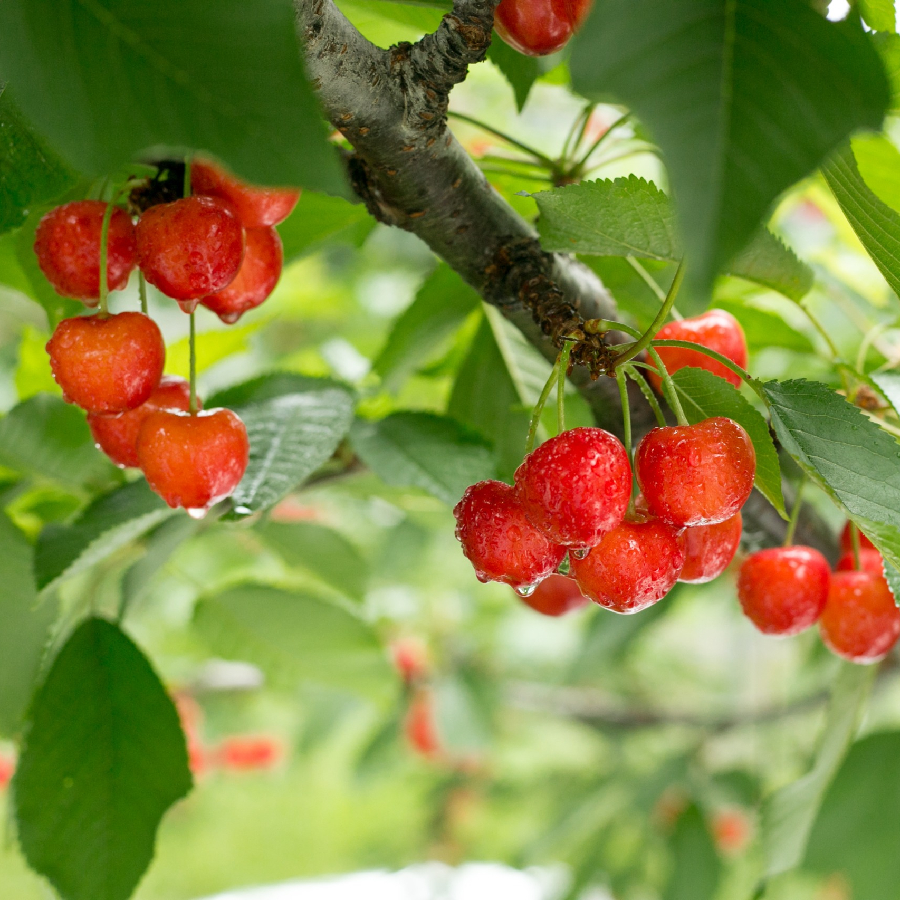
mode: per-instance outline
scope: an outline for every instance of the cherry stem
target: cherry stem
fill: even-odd
[[[860,532],[858,527],[851,520],[850,527],[851,544],[854,560],[854,567],[857,571],[861,569],[861,563],[860,559],[861,551]]]
[[[146,282],[143,273],[138,269],[138,280],[140,303],[141,312],[146,315],[148,312],[148,303],[146,287]]]
[[[661,427],[666,427],[666,420],[658,401],[651,387],[646,380],[637,371],[635,366],[639,364],[629,363],[622,368],[629,377],[636,382],[643,395],[653,410],[658,426]],[[619,370],[616,370],[617,378]]]
[[[586,321],[583,326],[584,331],[591,334],[604,334],[610,331],[620,331],[638,339],[641,337],[641,333],[636,329],[628,325],[617,321],[604,319],[592,319]],[[633,344],[627,344],[628,348]]]
[[[107,270],[108,260],[108,235],[111,218],[115,208],[113,202],[109,202],[106,207],[102,220],[101,228],[99,286],[99,307],[101,315],[108,316],[108,274]]]
[[[583,139],[591,116],[596,108],[596,104],[590,103],[584,107],[575,119],[563,144],[561,155],[561,162],[565,162],[568,158],[570,153],[574,154],[577,150]]]
[[[192,311],[189,316],[189,409],[190,415],[194,415],[198,412],[196,385],[196,338],[195,311]]]
[[[666,339],[652,342],[655,347],[676,347],[695,351],[711,358],[720,363],[736,374],[743,380],[752,386],[754,379],[746,370],[726,357],[716,351],[693,342]]]
[[[786,533],[782,546],[789,547],[792,545],[795,531],[799,516],[800,509],[802,505],[802,497],[807,481],[805,476],[799,483],[795,497],[794,502]]]
[[[655,335],[666,321],[673,306],[684,277],[684,262],[683,258],[679,265],[665,300],[651,325],[636,342],[616,356],[612,362],[612,367],[616,367],[636,356],[648,348]]]
[[[565,431],[565,420],[564,397],[566,379],[568,372],[568,366],[572,348],[575,342],[574,338],[569,337],[564,339],[564,343],[556,363],[557,369],[557,403],[558,425],[558,433]]]
[[[631,112],[625,114],[611,124],[607,130],[594,141],[594,142],[582,156],[573,168],[572,172],[577,172],[583,168],[594,153],[611,134],[629,120]]]
[[[617,381],[623,415],[623,434],[626,451],[630,460],[632,456],[632,440],[631,427],[630,408],[628,400],[626,375],[624,367],[616,370],[615,376]]]
[[[656,349],[652,345],[648,347],[648,352],[656,366],[662,380],[662,386],[666,399],[675,415],[679,425],[685,426],[690,424],[680,403],[674,383]]]
[[[544,154],[501,131],[473,117],[454,111],[448,111],[448,116],[475,126],[501,139],[511,146],[515,147],[542,163],[546,168],[555,169],[555,162]]]
[[[537,432],[545,404],[554,385],[558,383],[558,372],[560,361],[558,357],[546,382],[532,413],[529,425],[525,448],[526,457],[534,448]]]

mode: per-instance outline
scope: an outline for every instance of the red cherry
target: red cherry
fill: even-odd
[[[140,406],[117,416],[107,416],[89,413],[87,419],[96,444],[119,467],[138,467],[137,442],[140,429],[149,414],[160,409],[176,409],[184,411],[189,410],[190,396],[189,384],[185,379],[175,376],[164,376],[147,401]]]
[[[11,758],[4,755],[0,754],[0,790],[4,789],[12,779],[15,772],[15,761]]]
[[[100,292],[100,263],[102,220],[108,204],[100,201],[87,200],[70,203],[53,209],[42,217],[36,231],[34,248],[40,268],[58,294],[80,300],[89,306],[96,306]],[[130,218],[122,209],[116,208],[111,215],[107,243],[107,278],[109,290],[119,290],[125,287],[136,262],[136,245],[134,228]]]
[[[408,741],[412,748],[421,755],[431,759],[439,755],[441,750],[431,693],[425,689],[418,689],[414,695],[408,708],[404,724],[404,730]]]
[[[625,448],[615,436],[600,428],[582,427],[566,431],[547,441],[527,456],[515,473],[516,493],[530,520],[553,541],[570,547],[583,548],[595,546],[603,536],[622,522],[630,500],[632,477],[631,468]]]
[[[60,321],[46,347],[54,378],[62,389],[65,400],[93,413],[112,414],[136,408],[146,401],[161,379],[165,358],[165,345],[158,326],[148,316],[135,312],[125,312],[113,315],[99,314]]]
[[[280,188],[266,188],[249,185],[229,173],[223,168],[209,161],[195,160],[191,167],[191,180],[194,193],[218,198],[229,204],[246,229],[273,226],[283,221],[290,213],[300,198],[301,190]]]
[[[651,513],[674,525],[689,526],[721,522],[735,515],[742,507],[752,490],[755,471],[755,452],[748,434],[739,424],[725,417],[713,417],[694,425],[653,428],[641,441],[635,455],[635,473]]]
[[[741,853],[748,845],[751,835],[751,821],[743,810],[731,808],[717,811],[713,818],[712,829],[715,842],[718,848],[724,853],[731,856]]]
[[[456,537],[461,543],[464,554],[472,563],[480,581],[492,580],[504,582],[515,588],[525,589],[545,578],[558,567],[565,555],[565,548],[551,542],[529,521],[511,486],[497,481],[484,481],[468,487],[453,511],[456,519]]]
[[[571,578],[556,574],[551,574],[537,586],[533,593],[527,596],[521,597],[522,601],[537,612],[547,616],[557,617],[583,607],[589,602],[589,598],[582,593],[577,583]]]
[[[746,369],[748,358],[747,344],[743,330],[736,318],[724,310],[714,309],[699,316],[668,323],[656,334],[656,339],[688,341],[718,352],[741,367]],[[725,366],[700,352],[674,347],[659,347],[657,351],[670,375],[685,367],[701,368],[723,378],[736,387],[740,386],[741,378]],[[646,375],[658,392],[661,388],[661,377],[652,371]]]
[[[520,52],[530,56],[541,56],[550,54],[562,48],[585,19],[592,5],[592,0],[501,0],[495,11],[494,27],[498,35],[508,44]]]
[[[274,227],[246,229],[246,248],[242,264],[234,280],[223,289],[202,299],[201,304],[218,315],[222,321],[232,325],[245,312],[260,305],[272,292],[280,277],[283,261],[283,249],[280,237]]]
[[[868,571],[840,571],[833,576],[825,608],[820,620],[820,632],[824,643],[836,654],[854,663],[874,663],[884,658],[900,636],[900,612],[885,579]]]
[[[628,614],[638,612],[654,604],[667,594],[675,584],[684,565],[685,555],[679,531],[658,519],[651,518],[645,520],[625,521],[607,535],[581,560],[574,555],[570,557],[572,572],[582,592],[599,605],[616,612]]]
[[[720,523],[690,527],[685,529],[682,536],[684,541],[685,561],[679,581],[687,583],[705,583],[719,576],[728,566],[734,557],[739,545],[742,532],[742,516],[738,512],[735,516]]]
[[[840,535],[839,542],[841,550],[845,552],[852,552],[853,548],[853,544],[851,534],[851,522],[847,521]],[[861,550],[877,550],[873,543],[859,530],[859,545]]]
[[[797,634],[814,624],[822,613],[827,599],[831,577],[827,560],[815,549],[803,546],[793,546],[766,549],[750,555],[742,564],[738,580],[738,596],[745,615],[765,634],[787,636]]]
[[[284,749],[279,739],[269,736],[258,736],[245,735],[229,737],[223,740],[216,750],[215,759],[221,767],[237,771],[267,770],[279,765],[284,756]]]
[[[178,301],[196,301],[225,287],[234,279],[240,268],[244,252],[244,231],[238,219],[225,203],[215,198],[192,196],[175,202],[153,206],[143,213],[136,227],[138,263],[147,280],[168,296]]]
[[[883,577],[884,573],[884,565],[882,556],[877,550],[871,549],[860,549],[860,570],[868,572],[878,577]],[[842,555],[835,568],[836,571],[857,571],[855,556],[851,551]]]
[[[204,511],[231,494],[242,478],[248,464],[249,444],[246,430],[240,418],[231,410],[219,408],[200,412],[194,415],[174,410],[159,410],[151,412],[140,429],[137,446],[139,464],[151,488],[163,498],[170,507],[182,507],[192,511]]]
[[[415,638],[402,638],[395,641],[391,646],[392,655],[395,667],[407,684],[411,684],[422,680],[428,673],[429,667],[427,650],[422,642]]]

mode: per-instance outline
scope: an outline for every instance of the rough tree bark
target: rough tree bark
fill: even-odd
[[[307,70],[328,118],[354,148],[347,164],[353,188],[377,220],[415,233],[488,302],[498,307],[548,359],[555,359],[562,336],[579,331],[584,320],[594,318],[617,319],[616,303],[595,274],[571,256],[542,251],[534,227],[515,212],[492,186],[449,129],[446,116],[451,89],[465,79],[469,66],[482,61],[490,44],[496,0],[456,0],[436,31],[414,44],[404,43],[382,50],[365,39],[330,0],[294,0],[299,30],[305,47]],[[584,335],[573,351],[572,381],[583,391],[598,424],[620,435],[623,421],[615,380],[596,376],[610,356],[609,345],[596,335]],[[756,494],[744,514],[775,540],[784,530],[784,524]],[[650,409],[635,390],[631,406],[633,427],[637,436],[653,425]],[[834,544],[817,522],[803,523],[798,537],[828,551]]]

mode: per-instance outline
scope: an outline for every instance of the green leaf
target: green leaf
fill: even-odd
[[[719,298],[715,303],[716,307],[729,312],[738,319],[744,332],[749,351],[753,353],[772,347],[780,347],[796,353],[815,354],[815,348],[809,338],[789,325],[782,317],[771,311],[745,303],[731,301]]]
[[[853,23],[830,23],[801,0],[598,0],[584,27],[573,37],[571,64],[573,86],[590,99],[603,100],[611,94],[634,111],[663,151],[685,242],[689,283],[699,295],[708,292],[715,277],[746,244],[775,200],[786,188],[815,169],[838,144],[857,128],[879,129],[890,96],[882,64],[869,38]]]
[[[283,242],[284,264],[288,264],[305,255],[318,249],[327,242],[345,240],[357,245],[371,232],[376,223],[362,203],[353,204],[342,198],[306,191],[291,214],[277,229]]]
[[[894,211],[900,211],[900,152],[892,142],[882,135],[864,134],[854,138],[850,144],[862,179],[875,195]]]
[[[277,398],[285,395],[336,389],[342,390],[352,397],[352,390],[346,385],[333,379],[306,376],[284,371],[275,371],[223,389],[210,396],[207,402],[208,407],[226,406],[234,409]]]
[[[900,567],[900,445],[854,406],[822,384],[800,380],[783,382],[767,382],[760,385],[770,410],[772,425],[782,446],[817,484],[842,504],[851,518],[895,567]]]
[[[900,215],[875,195],[864,182],[859,172],[852,150],[844,146],[840,152],[834,154],[822,171],[843,212],[868,253],[894,292],[900,295]]]
[[[396,320],[385,345],[373,364],[373,369],[381,376],[389,390],[395,390],[420,366],[425,363],[480,305],[480,297],[448,266],[442,263],[423,284],[412,303]]]
[[[691,367],[676,371],[673,379],[687,417],[692,424],[714,416],[725,416],[739,423],[748,432],[756,452],[755,486],[762,492],[783,518],[787,519],[781,487],[781,472],[777,454],[765,419],[730,383],[707,371]]]
[[[92,175],[107,175],[145,152],[204,150],[219,158],[242,177],[256,183],[297,185],[341,194],[344,184],[337,158],[329,146],[316,101],[304,73],[292,2],[283,0],[249,4],[241,0],[219,0],[212,16],[206,0],[158,0],[151,7],[122,0],[84,0],[61,11],[53,0],[7,0],[0,7],[0,69],[9,80],[22,111],[76,169]]]
[[[345,596],[360,602],[364,598],[368,577],[368,566],[356,548],[341,534],[327,527],[311,522],[284,523],[268,522],[257,529],[267,544],[279,553],[288,565],[304,570]]]
[[[120,477],[118,470],[97,451],[83,413],[57,397],[41,394],[20,403],[0,420],[0,464],[19,472],[43,477],[73,487],[107,487]]]
[[[56,155],[25,119],[14,102],[10,91],[0,87],[0,235],[22,225],[31,206],[57,196],[75,183],[77,177]]]
[[[896,12],[893,0],[859,0],[859,11],[866,24],[875,31],[890,32],[896,32]]]
[[[762,813],[761,837],[766,875],[771,877],[794,868],[802,860],[810,832],[824,794],[855,736],[865,703],[873,682],[874,668],[841,663],[838,676],[834,679],[829,711],[814,764],[809,773],[771,795],[764,805]]]
[[[871,380],[883,394],[887,400],[900,416],[900,374],[889,372],[877,372],[870,375]]]
[[[722,872],[722,865],[700,809],[692,803],[679,817],[670,845],[674,858],[673,870],[668,884],[663,894],[663,900],[712,900],[716,892]]]
[[[495,476],[496,466],[493,455],[481,438],[464,428],[452,419],[428,413],[399,412],[377,421],[356,420],[351,431],[351,442],[355,451],[367,466],[387,484],[403,487],[418,487],[450,505],[455,504],[469,485]]]
[[[50,335],[29,325],[24,325],[18,349],[18,363],[15,373],[16,392],[20,400],[25,400],[40,393],[48,393],[61,396],[61,390],[54,379],[45,347]]]
[[[235,514],[244,515],[269,508],[302,483],[331,457],[350,427],[353,411],[352,399],[346,391],[338,388],[326,388],[322,390],[288,394],[237,407],[236,411],[245,424],[250,442],[250,458],[244,477],[233,493],[231,500]]]
[[[125,900],[130,896],[153,857],[156,830],[164,812],[191,789],[185,742],[174,706],[146,657],[122,631],[103,619],[91,618],[80,625],[61,649],[33,703],[25,743],[14,781],[15,811],[19,840],[29,865],[47,878],[65,900]]]
[[[39,590],[43,590],[61,578],[70,576],[89,568],[120,550],[174,513],[142,479],[119,488],[94,500],[72,524],[63,526],[55,524],[47,525],[39,536],[35,554],[35,578]]]
[[[668,197],[652,183],[632,175],[625,178],[587,182],[533,194],[540,212],[539,228],[542,244],[546,250],[610,256],[632,256],[663,261],[679,261],[683,254],[674,208]],[[730,273],[776,290],[795,300],[802,298],[811,288],[813,277],[812,270],[765,228],[755,231],[749,244],[726,267]]]
[[[39,604],[33,573],[34,550],[23,534],[0,512],[0,582],[3,586],[0,596],[0,670],[0,734],[10,738],[17,732],[34,688],[41,661],[57,612],[57,604],[49,599]]]
[[[263,318],[259,317],[242,324],[197,333],[195,339],[197,371],[201,373],[229,357],[247,351],[250,347],[249,338],[266,323]],[[168,345],[166,349],[166,373],[176,375],[188,379],[190,374],[190,340],[187,336]]]
[[[890,111],[894,112],[900,108],[900,37],[895,34],[883,32],[873,36],[873,41],[878,51],[890,82],[892,95]]]
[[[212,652],[224,658],[246,661],[259,666],[277,685],[292,689],[301,681],[310,681],[341,688],[381,700],[386,699],[394,690],[396,679],[385,654],[370,626],[346,610],[309,594],[284,590],[264,585],[244,584],[214,595],[201,598],[195,610],[195,625]]]
[[[893,895],[900,876],[900,859],[895,851],[900,839],[900,773],[896,764],[900,755],[900,732],[888,732],[865,737],[853,746],[829,788],[810,836],[804,867],[827,876],[840,871],[848,879],[853,900],[882,900]]]
[[[488,50],[487,59],[495,65],[500,71],[513,90],[517,109],[521,114],[533,86],[544,70],[541,59],[521,54],[496,36]]]

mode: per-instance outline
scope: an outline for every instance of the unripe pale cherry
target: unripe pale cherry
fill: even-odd
[[[815,549],[803,546],[791,546],[766,549],[750,555],[742,564],[738,580],[738,597],[744,612],[759,630],[768,635],[788,636],[797,634],[814,624],[822,614],[828,595],[831,576],[827,560]]]
[[[249,458],[249,443],[245,425],[232,410],[218,408],[199,412],[194,415],[176,410],[156,410],[148,415],[140,429],[137,446],[138,460],[150,487],[163,498],[170,507],[180,507],[199,515],[232,493],[243,477]]]
[[[195,160],[191,167],[192,190],[195,194],[215,197],[226,202],[233,210],[243,226],[247,229],[273,226],[286,219],[300,198],[300,189],[257,187],[244,182],[209,160]]]
[[[81,300],[88,306],[97,306],[100,293],[100,265],[102,222],[108,203],[92,200],[83,200],[57,207],[43,216],[36,230],[34,248],[40,268],[57,293],[65,297]],[[117,208],[111,213],[107,241],[107,284],[109,290],[119,290],[125,287],[136,262],[136,245],[134,228],[130,217],[121,209]]]
[[[494,27],[498,35],[508,44],[525,55],[540,56],[551,54],[561,49],[583,22],[591,8],[592,0],[501,0],[495,11]]]
[[[615,612],[626,614],[636,613],[652,605],[664,597],[675,584],[682,570],[685,558],[682,540],[678,530],[658,519],[636,516],[632,521],[626,520],[608,534],[583,558],[570,556],[571,570],[582,592],[596,603]]]
[[[511,486],[497,481],[483,481],[468,487],[453,511],[456,519],[456,536],[462,545],[463,552],[473,565],[480,581],[500,581],[520,590],[527,590],[548,576],[558,567],[565,555],[565,548],[552,542],[529,521]]]
[[[234,279],[240,268],[244,253],[244,231],[237,217],[223,201],[214,198],[193,196],[170,203],[153,206],[143,213],[136,227],[138,263],[147,280],[165,294],[180,303],[185,311],[192,311],[199,299],[223,289]]]
[[[743,330],[739,322],[728,311],[713,309],[699,316],[669,323],[663,326],[656,335],[657,340],[678,340],[691,342],[716,351],[741,367],[746,369],[748,358],[748,350]],[[736,387],[740,386],[741,378],[727,367],[701,352],[674,347],[660,347],[657,351],[670,375],[685,367],[701,368],[723,378]],[[661,387],[661,377],[654,371],[649,371],[647,376],[652,385],[659,391]]]
[[[64,399],[92,413],[115,414],[136,408],[145,402],[160,382],[165,360],[165,346],[160,330],[152,319],[138,312],[124,312],[113,315],[99,314],[66,319],[60,322],[46,346],[54,378],[62,389]]]
[[[247,311],[260,305],[272,293],[281,275],[283,260],[282,243],[277,231],[273,227],[246,229],[246,246],[242,264],[233,281],[222,290],[201,299],[201,304],[218,315],[224,323],[233,324]]]
[[[720,523],[687,527],[682,534],[685,552],[685,563],[678,581],[687,583],[704,583],[712,580],[724,572],[734,557],[739,546],[742,532],[742,514],[738,514]]]
[[[151,412],[161,409],[176,409],[188,412],[190,401],[190,385],[185,379],[175,376],[164,376],[145,403],[135,409],[113,416],[88,413],[87,420],[96,444],[119,467],[138,467],[137,441],[141,426]]]
[[[826,605],[819,622],[822,640],[836,655],[855,663],[865,664],[877,662],[886,656],[900,636],[900,611],[884,578],[867,571],[842,571],[833,575]]]
[[[756,465],[754,448],[747,432],[737,423],[726,417],[713,417],[692,425],[653,428],[639,443],[635,456],[635,474],[651,513],[676,526],[688,526],[718,523],[732,517],[740,510],[752,491]]]
[[[610,531],[622,522],[630,499],[632,478],[631,467],[624,446],[614,435],[600,428],[582,427],[566,431],[542,444],[526,457],[515,473],[516,493],[530,521],[554,542],[573,548],[586,548],[594,546]]]
[[[582,593],[575,579],[558,574],[551,574],[539,584],[531,595],[521,597],[522,601],[537,612],[545,616],[558,617],[587,605],[591,601]]]

